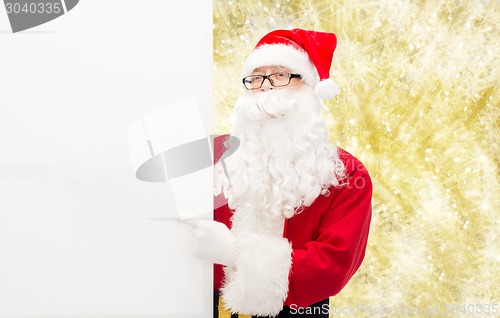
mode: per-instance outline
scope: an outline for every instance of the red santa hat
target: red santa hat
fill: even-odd
[[[324,99],[331,99],[340,91],[338,86],[334,82],[329,79],[329,74],[334,51],[336,47],[337,40],[335,34],[331,33],[312,31],[300,29],[295,29],[291,30],[276,30],[269,33],[260,40],[245,62],[243,77],[250,75],[256,68],[273,65],[286,67],[302,76],[303,81],[314,88],[318,96]]]

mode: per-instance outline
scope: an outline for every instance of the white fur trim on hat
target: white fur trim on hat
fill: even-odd
[[[237,239],[237,254],[235,267],[224,267],[226,281],[222,289],[224,303],[231,312],[251,315],[268,316],[276,316],[282,309],[288,294],[289,276],[292,264],[291,256],[292,248],[287,239],[265,234],[259,234],[242,231],[235,235]]]
[[[251,75],[254,70],[260,67],[267,66],[284,66],[301,75],[304,82],[313,87],[319,82],[319,76],[317,70],[309,58],[307,53],[290,45],[282,44],[263,44],[253,50],[247,59],[244,66],[243,77]]]

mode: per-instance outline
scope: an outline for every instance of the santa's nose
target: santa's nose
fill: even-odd
[[[263,82],[261,87],[261,91],[263,91],[272,90],[273,88],[273,87],[271,83],[269,78],[265,78]]]

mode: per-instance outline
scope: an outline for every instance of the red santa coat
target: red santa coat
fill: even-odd
[[[360,266],[364,258],[369,230],[371,215],[372,184],[368,172],[360,161],[346,151],[339,149],[339,155],[345,166],[346,179],[341,182],[345,185],[330,188],[328,197],[321,195],[308,207],[300,213],[285,221],[283,228],[283,238],[275,238],[260,236],[240,248],[241,261],[239,266],[228,274],[228,269],[217,264],[214,268],[214,288],[224,294],[225,303],[235,312],[256,315],[276,315],[284,306],[305,307],[339,293],[348,282]],[[231,229],[233,212],[225,205],[214,210],[214,219],[225,224]],[[257,250],[252,245],[262,245]],[[285,246],[284,242],[288,243],[289,249]]]

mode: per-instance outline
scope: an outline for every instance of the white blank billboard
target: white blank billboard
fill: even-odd
[[[144,115],[180,100],[193,97],[200,101],[200,110],[207,132],[211,132],[212,10],[210,1],[200,0],[119,0],[84,0],[62,17],[32,29],[12,34],[4,7],[0,5],[0,317],[210,317],[212,302],[211,265],[195,258],[189,251],[189,227],[176,222],[151,220],[171,215],[176,208],[171,191],[166,183],[150,183],[136,180],[129,149],[128,130],[133,123]]]

